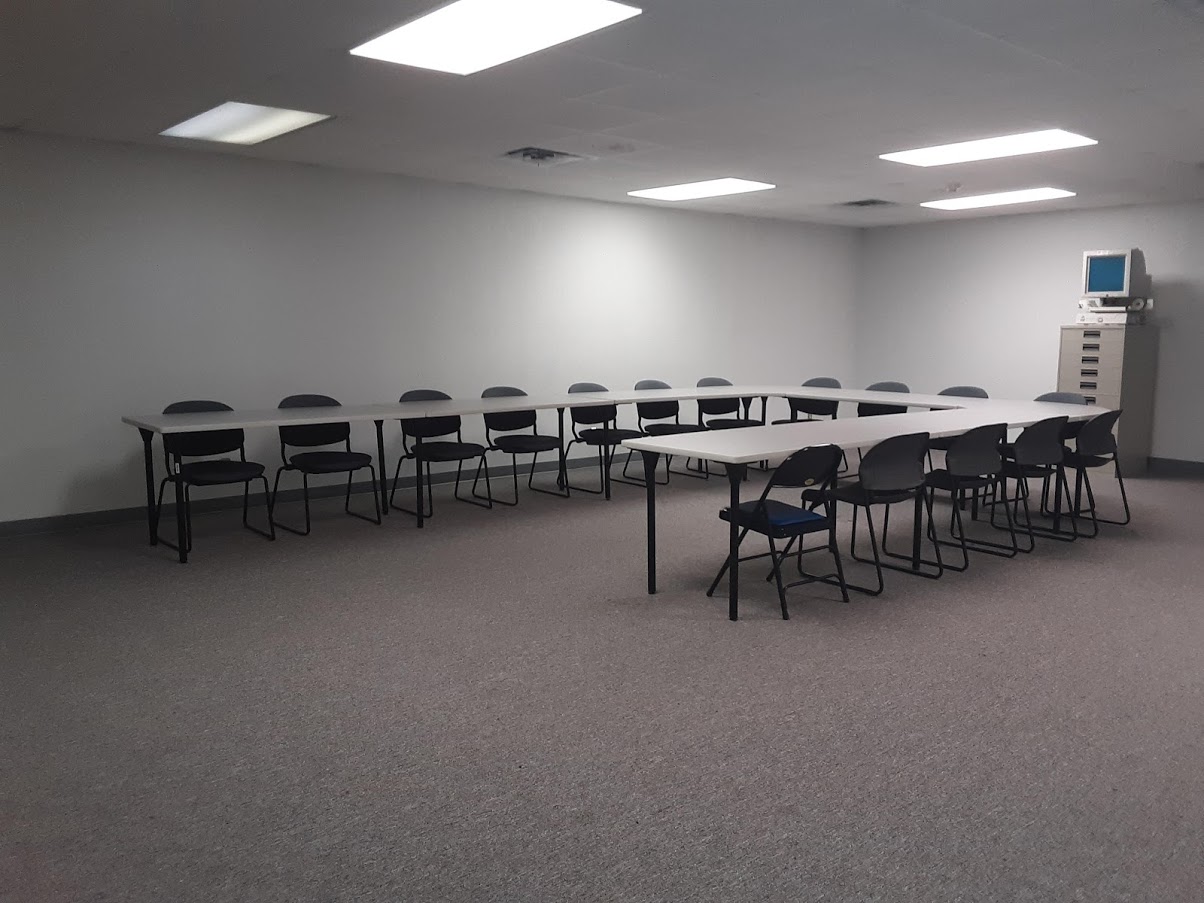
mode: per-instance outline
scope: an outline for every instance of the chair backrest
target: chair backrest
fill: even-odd
[[[698,400],[698,406],[700,414],[710,416],[739,413],[740,409],[740,398],[707,398]],[[731,381],[720,377],[704,377],[696,383],[696,387],[731,386]]]
[[[985,389],[976,386],[964,385],[952,386],[941,390],[938,394],[942,396],[967,397],[970,398],[980,398],[984,399],[990,397]]]
[[[661,420],[679,417],[680,407],[678,400],[662,400],[664,401],[640,402],[636,404],[637,414],[640,420]],[[664,381],[653,379],[644,379],[638,381],[633,388],[638,391],[658,389],[671,389],[670,385]]]
[[[605,403],[586,407],[570,407],[569,412],[573,424],[593,425],[606,423],[617,419],[617,405]],[[603,384],[589,382],[578,382],[571,385],[568,390],[568,394],[603,392],[609,391]]]
[[[893,405],[877,403],[860,403],[858,407],[858,416],[874,416],[901,413],[906,413],[907,405]],[[910,389],[907,384],[895,381],[882,381],[870,384],[866,387],[866,391],[875,391],[901,393],[909,393]]]
[[[1077,404],[1086,405],[1087,401],[1085,396],[1079,393],[1055,391],[1041,394],[1033,400],[1037,401],[1070,404]]]
[[[487,431],[510,432],[535,427],[537,416],[534,410],[487,413],[483,415]],[[482,393],[482,398],[506,397],[525,397],[528,393],[515,387],[505,386],[493,386],[485,389]]]
[[[1076,449],[1081,455],[1098,456],[1113,455],[1118,451],[1113,429],[1122,412],[1121,410],[1110,410],[1083,423],[1076,436]]]
[[[864,489],[872,493],[886,493],[913,490],[925,482],[925,460],[930,434],[924,432],[891,437],[882,441],[865,453],[859,468],[859,479]]]
[[[426,439],[457,433],[461,427],[461,419],[457,414],[448,416],[409,418],[399,420],[403,437]],[[427,389],[415,389],[407,391],[400,396],[399,402],[451,400],[451,396],[439,390]]]
[[[1006,440],[1007,428],[1005,422],[977,427],[955,438],[946,453],[946,468],[951,476],[967,478],[996,475],[1002,470],[1002,456],[1001,445]]]
[[[1046,466],[1061,463],[1063,456],[1062,433],[1068,421],[1066,416],[1045,419],[1026,427],[1017,438],[1013,446],[1015,462],[1020,465]]]
[[[837,417],[839,402],[813,399],[803,399],[789,398],[788,402],[792,415],[805,414],[809,416],[818,416]],[[840,380],[829,377],[816,377],[804,381],[801,385],[805,387],[830,388],[838,389],[842,388]]]
[[[244,442],[244,431],[239,429],[183,433],[163,433],[163,443],[165,452],[168,456],[185,457],[202,457],[226,453],[242,449]],[[191,400],[172,403],[163,410],[163,414],[199,413],[221,411],[233,411],[231,407],[223,403],[205,400]]]
[[[329,423],[279,427],[279,435],[282,446],[312,447],[328,445],[348,441],[350,434],[350,424],[346,422],[333,422]],[[340,403],[332,397],[318,394],[301,394],[285,397],[278,406],[279,409],[307,407],[337,407]]]
[[[804,448],[793,453],[780,464],[770,476],[766,492],[773,488],[823,488],[834,484],[842,458],[842,453],[839,447],[831,445],[818,445]]]

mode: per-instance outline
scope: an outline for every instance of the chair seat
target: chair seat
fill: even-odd
[[[820,513],[774,499],[766,499],[759,517],[757,511],[758,501],[742,502],[737,509],[736,523],[740,526],[762,533],[770,532],[776,535],[789,534],[795,535],[829,529],[830,525],[828,517]],[[720,519],[731,522],[731,508],[725,508],[720,511]]]
[[[1113,463],[1113,456],[1105,456],[1083,455],[1075,451],[1067,450],[1064,456],[1064,464],[1068,467],[1075,469],[1100,467]]]
[[[641,438],[645,434],[639,430],[623,429],[612,429],[605,431],[599,428],[583,429],[579,434],[579,441],[588,445],[602,445],[608,441],[613,446],[627,440]]]
[[[457,461],[480,457],[485,453],[485,447],[477,443],[446,441],[421,442],[413,448],[415,456],[425,461],[442,462]]]
[[[556,450],[560,448],[560,440],[556,437],[528,434],[498,436],[494,441],[494,447],[506,453],[514,454],[533,453]]]
[[[265,467],[259,463],[228,460],[206,460],[186,463],[181,466],[180,474],[184,482],[194,485],[216,485],[245,482],[261,477],[264,473]]]
[[[849,504],[864,506],[872,504],[893,504],[914,499],[914,490],[902,490],[895,492],[886,492],[876,491],[871,494],[858,481],[839,485],[832,494],[835,499]]]
[[[309,474],[348,472],[370,466],[372,462],[371,456],[365,453],[342,451],[316,451],[297,454],[289,458],[289,463],[296,469]]]
[[[963,489],[973,490],[987,487],[995,483],[995,478],[986,476],[964,477],[955,477],[945,469],[938,469],[927,473],[926,482],[929,487],[951,492]]]
[[[1034,464],[1020,465],[1013,458],[1005,457],[1001,473],[1005,476],[1015,479],[1021,476],[1028,477],[1044,477],[1053,473],[1054,465],[1040,465]]]
[[[759,427],[764,425],[763,421],[753,419],[739,418],[720,418],[707,421],[706,426],[707,429],[733,429],[742,428]]]
[[[651,423],[644,426],[644,434],[648,436],[657,436],[676,435],[699,432],[706,428],[693,424],[667,423]]]

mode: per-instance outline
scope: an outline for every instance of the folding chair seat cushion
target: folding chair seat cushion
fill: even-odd
[[[677,435],[705,431],[705,428],[692,424],[664,423],[649,423],[644,426],[644,434],[648,436],[656,436]]]
[[[860,482],[852,482],[837,486],[831,493],[837,501],[864,506],[871,504],[893,504],[914,499],[913,491],[883,492],[868,493]]]
[[[560,443],[558,437],[529,434],[518,434],[514,435],[501,435],[494,438],[493,443],[494,447],[505,453],[514,454],[531,454],[560,449]]]
[[[988,477],[953,477],[947,469],[939,469],[929,472],[926,476],[926,482],[929,487],[951,492],[963,489],[973,490],[990,486],[995,482],[994,478]]]
[[[764,425],[763,421],[745,418],[718,418],[707,421],[706,428],[713,429],[729,429],[759,427]]]
[[[645,434],[638,430],[626,429],[613,429],[605,430],[598,428],[591,428],[580,431],[579,440],[588,445],[601,445],[608,440],[613,446],[627,440],[640,438]]]
[[[415,456],[425,461],[440,462],[445,462],[465,460],[482,456],[485,451],[484,446],[478,443],[447,441],[421,442],[413,447]]]
[[[823,514],[778,500],[766,498],[762,510],[758,512],[759,502],[755,500],[742,503],[737,507],[736,522],[739,526],[747,526],[760,532],[765,532],[765,528],[775,531],[784,530],[793,534],[823,530],[827,530],[830,525],[829,519]],[[721,510],[720,515],[721,519],[731,522],[731,511],[730,507]]]
[[[298,453],[289,458],[289,464],[302,472],[314,474],[348,472],[372,465],[372,457],[367,453],[329,450]]]
[[[180,474],[184,481],[196,485],[218,485],[232,483],[240,483],[260,478],[264,474],[265,466],[259,463],[228,460],[205,460],[181,464]]]

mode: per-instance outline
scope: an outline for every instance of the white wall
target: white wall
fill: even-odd
[[[139,435],[119,422],[121,414],[155,412],[174,399],[213,398],[240,408],[272,407],[287,393],[322,392],[349,402],[393,401],[405,388],[434,387],[465,397],[499,382],[554,393],[581,379],[624,388],[647,376],[687,385],[708,374],[738,381],[796,381],[820,373],[851,377],[853,291],[859,235],[853,230],[596,203],[212,155],[0,134],[0,313],[0,522],[137,505],[144,501]],[[248,435],[250,456],[274,466],[279,458],[273,435]],[[353,435],[367,451],[375,444],[370,424]],[[395,461],[398,430],[390,425],[388,454]]]
[[[1082,252],[1089,249],[1137,247],[1143,250],[1153,280],[1160,339],[1153,456],[1204,462],[1204,417],[1200,416],[1199,388],[1204,382],[1204,355],[1200,351],[1204,330],[1204,203],[1010,216],[868,230],[863,236],[859,261],[855,342],[858,383],[898,378],[918,391],[935,391],[952,384],[980,384],[993,395],[1026,398],[1056,388],[1060,325],[1073,322],[1081,289]]]

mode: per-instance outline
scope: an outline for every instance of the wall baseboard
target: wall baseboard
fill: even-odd
[[[141,505],[134,507],[0,522],[0,537],[45,533],[137,521],[145,522],[146,508]],[[195,514],[242,507],[242,494],[192,501],[192,507]],[[310,486],[310,499],[317,499],[344,496],[345,485]],[[597,458],[583,457],[570,459],[567,464],[568,469],[597,468]],[[277,501],[283,503],[302,502],[302,491],[298,489],[281,490]],[[509,466],[488,467],[490,479],[503,478],[510,480],[511,470]],[[445,484],[454,482],[455,472],[432,473],[433,484]],[[536,473],[556,472],[558,461],[537,462]],[[367,481],[353,483],[352,494],[368,493],[373,486]],[[164,502],[161,518],[168,520],[175,517],[175,505]],[[402,477],[397,488],[415,489],[416,477]],[[250,494],[252,507],[265,505],[264,492]],[[520,464],[519,471],[520,491],[524,486],[526,469]],[[637,459],[632,464],[642,475],[642,466]],[[405,504],[412,505],[413,499],[407,497]]]
[[[1204,462],[1151,457],[1148,460],[1148,474],[1154,476],[1204,478]]]

